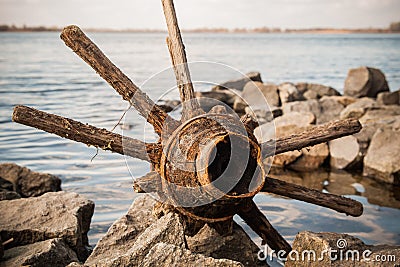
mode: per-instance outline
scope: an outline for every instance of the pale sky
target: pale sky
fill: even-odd
[[[297,28],[323,27],[346,28],[387,27],[391,22],[400,21],[400,0],[174,0],[181,28],[188,29],[205,27],[214,28],[220,27],[231,28],[239,27],[244,28],[262,27]],[[14,24],[18,26],[25,24],[31,26],[56,26],[61,27],[71,24],[76,24],[84,28],[141,29],[147,28],[154,29],[166,29],[162,11],[161,0],[0,0],[0,24]]]

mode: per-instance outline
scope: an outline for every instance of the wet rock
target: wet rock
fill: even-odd
[[[94,203],[75,193],[59,192],[50,192],[36,198],[21,199],[0,201],[0,210],[5,211],[0,218],[0,233],[3,239],[7,240],[13,238],[13,241],[6,246],[9,248],[29,244],[54,238],[63,238],[67,245],[76,252],[80,260],[84,260],[88,255],[88,243],[87,232],[89,231],[91,218],[94,210]]]
[[[132,246],[125,250],[123,254],[118,254],[114,255],[110,253],[108,258],[104,257],[96,261],[91,261],[85,262],[85,265],[92,266],[139,266],[144,265],[146,261],[144,260],[146,256],[154,246],[159,243],[165,243],[173,245],[183,249],[185,245],[184,242],[184,228],[178,215],[174,213],[169,213],[162,217],[141,233],[136,239]],[[170,252],[165,251],[162,253],[168,256]]]
[[[367,67],[358,67],[360,68],[350,69],[346,78],[344,88],[344,94],[349,96],[356,97],[371,97],[375,98],[379,92],[390,91],[384,74],[378,69]]]
[[[245,266],[266,266],[262,262],[258,260],[257,255],[259,248],[250,238],[239,225],[234,222],[232,234],[227,236],[221,236],[217,231],[206,224],[195,236],[191,237],[187,236],[187,244],[191,252],[200,254],[217,259],[229,259],[241,263]]]
[[[317,118],[317,124],[323,124],[334,120],[338,120],[340,118],[340,114],[344,107],[337,99],[338,98],[325,96],[319,100],[320,108],[320,114],[315,114]]]
[[[27,245],[16,247],[6,250],[0,266],[52,266],[56,267],[58,266],[63,267],[74,261],[78,261],[76,253],[66,245],[62,238],[55,238]]]
[[[264,84],[260,82],[255,82],[251,81],[246,84],[243,90],[242,94],[242,98],[248,103],[249,103],[252,108],[259,107],[265,107],[267,102],[269,106],[273,106],[277,107],[280,106],[280,100],[278,92],[278,86],[274,84]],[[263,95],[265,99],[262,98]]]
[[[364,115],[366,111],[377,107],[377,104],[375,100],[371,98],[365,97],[359,99],[342,110],[340,114],[340,119],[342,119],[353,118],[358,119]]]
[[[397,263],[400,255],[400,247],[383,245],[375,246],[367,245],[357,238],[346,234],[330,233],[315,233],[306,231],[298,233],[293,243],[293,250],[289,255],[285,266],[288,267],[294,266],[299,267],[305,266],[309,267],[326,266],[337,267],[342,266],[346,267],[371,266],[393,266],[393,264]],[[387,261],[377,262],[372,259],[377,259],[376,255],[393,255],[397,261]]]
[[[315,170],[322,166],[325,161],[329,155],[329,149],[327,144],[326,143],[322,143],[311,147],[303,148],[302,151],[302,155],[297,160],[290,164],[289,168],[299,171],[306,171]]]
[[[305,99],[319,99],[323,97],[324,96],[340,96],[340,93],[335,89],[331,87],[319,84],[307,83],[299,83],[295,85],[298,89],[303,95]]]
[[[251,73],[247,73],[246,76],[239,79],[228,81],[219,85],[213,87],[212,90],[213,91],[223,90],[230,89],[235,89],[241,91],[242,91],[247,82],[251,81],[262,82],[261,75],[259,72],[249,72]]]
[[[0,238],[0,260],[3,258],[4,252],[3,242],[1,238],[1,235]]]
[[[400,105],[400,90],[398,90],[394,92],[382,92],[377,95],[377,103],[381,105]]]
[[[371,142],[365,157],[364,158],[364,169],[363,171],[364,175],[374,177],[385,182],[400,185],[400,155],[399,151],[400,145],[400,129],[394,129],[394,127],[387,126],[389,127],[380,128],[376,131],[372,138]]]
[[[286,113],[279,117],[278,117],[274,120],[276,128],[277,127],[286,126],[290,125],[294,125],[300,127],[306,127],[312,125],[310,124],[315,124],[316,120],[315,116],[313,113],[309,112],[292,112],[290,113]]]
[[[42,173],[34,172],[27,168],[19,166],[13,163],[5,163],[0,165],[0,176],[5,179],[13,183],[14,190],[23,197],[34,197],[39,196],[47,192],[54,192],[61,191],[61,180],[57,177],[53,175]]]
[[[282,83],[284,84],[280,84],[278,88],[279,92],[279,96],[281,101],[281,103],[285,103],[297,101],[304,100],[304,97],[296,87],[294,84],[290,83]]]
[[[358,142],[356,137],[352,136],[346,136],[341,138],[333,140],[329,142],[330,156],[330,166],[336,169],[353,169],[359,167],[362,162],[362,157],[361,148]]]
[[[100,239],[90,256],[86,261],[86,265],[93,265],[98,262],[101,262],[103,258],[110,259],[124,254],[132,247],[133,247],[138,236],[147,228],[156,221],[157,218],[152,214],[153,207],[156,202],[153,198],[147,195],[136,198],[126,214],[118,220],[110,227],[105,236]]]
[[[193,253],[191,251],[175,245],[160,242],[153,247],[146,256],[140,266],[146,267],[155,266],[163,266],[167,267],[172,266],[182,267],[191,266],[195,266],[218,267],[222,266],[231,267],[236,267],[243,266],[241,263],[226,259],[216,259],[199,254]]]

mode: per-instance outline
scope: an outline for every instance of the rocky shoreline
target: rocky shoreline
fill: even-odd
[[[61,191],[61,180],[54,175],[38,173],[11,163],[0,164],[0,266],[196,266],[267,266],[267,262],[258,260],[260,249],[235,222],[232,235],[222,236],[207,224],[194,236],[186,236],[182,219],[171,210],[162,208],[148,195],[136,198],[125,215],[114,223],[93,249],[89,245],[87,235],[94,210],[94,203],[75,193]],[[380,183],[393,186],[400,185],[400,91],[390,92],[384,74],[379,70],[367,67],[349,70],[345,83],[343,97],[336,89],[323,85],[304,83],[284,83],[279,85],[263,83],[259,73],[250,73],[247,78],[229,81],[213,88],[208,92],[196,93],[203,107],[207,107],[210,98],[219,100],[241,115],[246,114],[257,117],[260,123],[256,131],[257,138],[262,141],[299,132],[310,127],[337,119],[358,118],[364,127],[360,133],[298,151],[287,152],[275,157],[272,164],[271,176],[296,182],[296,176],[303,171],[316,172],[322,168],[335,169],[339,175],[342,170],[356,171],[370,177]],[[346,240],[347,245],[342,252],[357,250],[361,252],[369,249],[372,255],[395,255],[396,261],[378,263],[352,259],[343,261],[327,258],[321,261],[288,260],[284,266],[392,266],[400,261],[400,247],[388,246],[368,246],[355,237],[341,234],[302,232],[297,235],[292,249],[300,253],[309,250],[320,252],[326,249],[338,249],[337,240]],[[270,105],[270,110],[256,109],[259,102],[254,90],[260,90]],[[179,101],[164,102],[164,108],[171,112]],[[315,181],[305,186],[322,190],[322,180]],[[345,194],[335,191],[335,183],[328,190],[333,193]],[[276,129],[276,133],[270,134],[270,128]],[[391,202],[389,197],[383,201]]]
[[[343,96],[334,88],[320,84],[302,83],[293,84],[288,82],[277,85],[270,83],[263,83],[260,74],[256,72],[248,73],[246,78],[229,81],[215,87],[209,92],[197,92],[196,97],[204,97],[199,101],[207,110],[208,99],[215,99],[230,107],[237,113],[241,115],[246,114],[256,117],[260,125],[255,130],[256,137],[262,142],[301,132],[313,126],[341,119],[354,118],[359,120],[364,128],[359,133],[299,151],[291,151],[275,156],[273,162],[273,166],[299,171],[312,171],[326,166],[331,169],[357,171],[380,181],[400,186],[400,129],[400,90],[390,92],[385,76],[382,71],[368,66],[349,70],[345,83]],[[269,105],[269,110],[267,110],[259,92],[265,97]],[[175,102],[167,110],[173,109]],[[173,102],[166,102],[167,106]]]

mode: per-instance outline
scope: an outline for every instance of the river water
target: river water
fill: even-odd
[[[18,104],[30,106],[41,110],[71,118],[103,128],[112,129],[127,107],[126,103],[89,67],[63,44],[57,33],[0,33],[0,162],[14,162],[37,171],[51,173],[61,178],[63,190],[77,192],[94,201],[96,206],[89,235],[92,246],[105,233],[112,222],[124,214],[137,194],[132,191],[132,175],[137,178],[149,171],[149,164],[138,160],[129,160],[130,172],[123,156],[102,151],[93,159],[96,149],[11,122],[12,107]],[[364,65],[380,68],[385,74],[392,90],[400,88],[400,35],[353,34],[349,35],[264,34],[183,34],[189,60],[219,62],[233,67],[245,73],[253,70],[261,72],[264,81],[278,83],[287,81],[320,83],[331,86],[341,91],[348,69]],[[361,217],[353,218],[313,205],[262,193],[256,195],[255,200],[273,224],[291,242],[297,232],[305,230],[342,232],[352,234],[371,244],[400,244],[400,194],[397,188],[377,183],[370,179],[342,172],[328,173],[315,173],[311,174],[285,173],[280,175],[287,180],[329,192],[346,195],[363,202],[365,211]],[[170,66],[169,56],[165,43],[166,33],[89,33],[89,35],[117,66],[121,68],[136,84],[141,85],[149,78]],[[144,121],[135,114],[131,114],[131,119],[136,122],[125,133],[143,140]],[[159,86],[144,86],[144,90],[155,100],[163,93],[163,76],[158,76]],[[244,225],[245,229],[256,242],[261,241]],[[215,76],[219,82],[232,78],[222,76]],[[121,126],[114,130],[121,134]],[[164,79],[175,79],[171,76]],[[240,218],[235,219],[242,224]]]

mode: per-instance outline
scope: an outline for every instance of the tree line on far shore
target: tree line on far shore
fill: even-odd
[[[285,33],[308,32],[347,33],[400,33],[400,22],[392,22],[388,28],[371,28],[349,29],[341,28],[343,29],[333,28],[310,28],[290,29],[270,28],[266,27],[250,28],[237,28],[233,29],[223,28],[201,28],[186,30],[182,30],[185,32],[204,32],[227,33]],[[21,27],[13,25],[0,25],[0,32],[32,32],[61,31],[62,29],[55,26],[51,27],[43,26],[28,26],[24,25]],[[87,31],[108,32],[164,32],[164,30],[150,29],[128,29],[124,30],[106,29],[97,29],[93,28],[91,29],[86,29]]]

